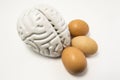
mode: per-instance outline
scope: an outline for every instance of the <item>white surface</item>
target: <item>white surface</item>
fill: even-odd
[[[64,19],[57,10],[52,7],[48,5],[43,5],[39,4],[41,5],[35,5],[35,6],[28,9],[18,18],[17,23],[17,30],[20,37],[26,44],[27,45],[35,52],[42,55],[50,57],[57,57],[61,56],[61,55],[63,48],[69,46],[70,44],[71,39],[67,24],[66,24]]]
[[[120,38],[119,33],[120,35],[120,0],[0,0],[0,52],[0,80],[120,80]],[[99,50],[97,55],[92,57],[87,58],[88,64],[88,68],[86,72],[82,75],[76,76],[74,76],[68,73],[64,67],[61,61],[61,59],[52,59],[44,57],[34,53],[28,49],[20,39],[17,33],[16,26],[16,22],[18,17],[24,9],[26,9],[34,5],[39,4],[39,3],[43,3],[51,5],[57,9],[63,16],[68,23],[71,19],[79,18],[84,20],[89,24],[90,28],[90,37],[91,37],[96,40],[99,46]]]

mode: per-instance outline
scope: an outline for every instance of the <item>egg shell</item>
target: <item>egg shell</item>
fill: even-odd
[[[79,37],[74,37],[72,40],[72,46],[73,46],[80,49],[82,51],[83,51],[86,56],[92,55],[96,53],[98,49],[98,45],[97,45],[96,41],[93,40],[93,39],[86,36],[77,36]]]
[[[89,28],[87,23],[86,22],[82,20],[76,19],[77,20],[73,20],[69,23],[68,27],[69,25],[69,30],[71,34],[71,35],[75,37],[76,36],[81,36],[85,35],[89,32]]]
[[[68,71],[69,72],[73,74],[76,74],[81,72],[86,68],[87,64],[86,58],[85,57],[83,53],[83,52],[78,49],[74,47],[68,47],[64,49],[62,53],[62,61],[65,67]]]

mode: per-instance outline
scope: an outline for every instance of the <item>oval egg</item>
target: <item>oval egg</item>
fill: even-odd
[[[85,57],[83,53],[83,52],[78,49],[74,47],[68,47],[64,49],[62,53],[62,61],[65,67],[68,71],[69,72],[75,74],[83,71],[86,67],[87,66],[87,62]]]
[[[89,31],[89,29],[88,25],[85,21],[77,19],[75,20],[73,20],[69,23],[68,27],[69,25],[69,30],[70,32],[73,37],[86,35]]]
[[[86,56],[92,55],[96,53],[98,49],[97,43],[91,38],[90,38],[86,36],[79,36],[72,39],[72,46],[73,46],[80,49]]]

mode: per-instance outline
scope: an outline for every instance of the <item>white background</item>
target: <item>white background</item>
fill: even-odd
[[[120,0],[0,0],[0,80],[120,80]],[[68,73],[64,67],[60,58],[58,59],[52,59],[44,57],[33,52],[27,48],[23,42],[22,42],[17,33],[16,26],[17,19],[22,12],[26,9],[32,7],[37,4],[47,4],[52,6],[56,8],[61,14],[65,19],[67,23],[72,20],[78,18],[76,19],[81,19],[85,21],[89,24],[90,30],[90,37],[92,37],[98,43],[99,47],[99,49],[96,55],[87,58],[88,65],[86,71],[79,75],[72,75]]]

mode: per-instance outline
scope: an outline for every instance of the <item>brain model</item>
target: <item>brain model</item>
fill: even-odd
[[[71,39],[70,38],[70,33],[69,33],[67,25],[66,25],[64,20],[57,11],[53,8],[49,6],[43,5],[39,5],[34,7],[30,9],[29,9],[22,14],[18,20],[17,25],[17,30],[19,34],[19,35],[24,42],[34,51],[41,54],[42,55],[50,57],[58,57],[60,56],[63,49],[65,47],[69,46],[70,44]]]

